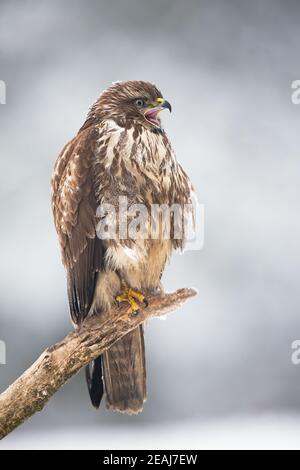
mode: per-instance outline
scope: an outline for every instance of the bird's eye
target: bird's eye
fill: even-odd
[[[145,101],[142,99],[137,99],[135,102],[138,108],[142,108],[145,104]]]

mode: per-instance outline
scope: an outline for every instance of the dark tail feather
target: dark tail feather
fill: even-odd
[[[102,375],[102,357],[100,356],[85,368],[86,380],[91,400],[92,404],[95,408],[99,408],[104,391]]]

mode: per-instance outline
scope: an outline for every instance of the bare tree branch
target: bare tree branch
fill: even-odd
[[[116,308],[111,311],[108,319],[103,320],[98,316],[94,316],[86,320],[80,329],[70,333],[60,342],[46,349],[31,367],[24,372],[9,388],[0,395],[0,440],[36,412],[42,410],[45,405],[51,397],[68,379],[79,371],[84,366],[100,355],[115,342],[142,323],[150,318],[164,315],[177,308],[188,299],[196,295],[196,290],[185,288],[172,293],[148,297],[149,303],[147,308],[142,310],[136,315],[127,314],[127,307]]]

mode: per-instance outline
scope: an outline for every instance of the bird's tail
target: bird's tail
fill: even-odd
[[[86,379],[92,404],[95,408],[99,408],[104,391],[105,384],[106,399],[107,407],[115,411],[126,412],[130,414],[141,412],[143,408],[143,404],[146,399],[146,378],[145,355],[143,326],[140,326],[126,335],[121,339],[111,346],[111,348],[86,367]]]
[[[126,412],[130,414],[140,412],[143,408],[143,404],[146,399],[146,378],[145,355],[143,326],[140,326],[126,335],[118,341],[107,351],[103,355],[103,375],[105,387],[107,407],[115,411]]]

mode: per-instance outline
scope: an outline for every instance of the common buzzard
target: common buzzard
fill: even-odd
[[[160,279],[166,263],[173,249],[182,247],[185,240],[185,230],[181,232],[182,236],[175,236],[178,224],[172,211],[169,224],[165,223],[161,212],[156,221],[146,222],[143,231],[137,228],[134,236],[121,237],[119,232],[121,211],[120,200],[125,198],[129,207],[165,207],[190,205],[192,189],[189,179],[176,159],[169,140],[161,124],[159,113],[164,109],[172,108],[155,85],[142,81],[116,82],[102,93],[90,109],[86,120],[76,136],[64,147],[56,162],[52,180],[53,199],[52,204],[55,224],[60,243],[63,261],[67,274],[68,296],[73,323],[78,327],[88,315],[95,313],[108,316],[111,305],[115,302],[128,302],[131,311],[138,312],[139,305],[146,302],[145,294],[160,289]],[[105,390],[107,406],[111,409],[134,414],[142,410],[146,395],[146,376],[143,328],[139,327],[125,336],[87,368],[86,377],[93,406],[98,407]],[[109,223],[109,217],[117,217],[117,224],[113,220],[114,236],[98,236],[102,229],[101,222]],[[115,211],[109,215],[101,211],[101,207],[112,207]],[[149,234],[150,227],[156,229],[156,238]],[[168,224],[170,236],[163,236]],[[133,214],[127,219],[132,222],[135,218]]]

